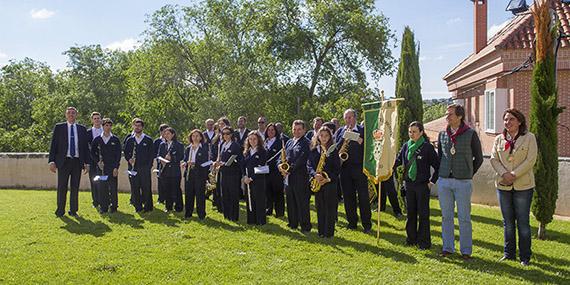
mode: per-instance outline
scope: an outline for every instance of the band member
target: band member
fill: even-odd
[[[240,148],[238,144],[233,139],[233,129],[227,126],[222,129],[223,140],[220,149],[220,160],[214,163],[214,167],[218,167],[220,172],[218,178],[220,187],[219,188],[219,193],[222,203],[221,207],[225,218],[237,222],[239,217],[239,201],[241,172],[240,165],[242,158]]]
[[[284,128],[282,123],[281,122],[277,122],[274,124],[276,129],[280,135],[282,140],[284,140],[286,144],[287,142],[290,138],[284,133]]]
[[[93,140],[91,151],[91,156],[94,162],[94,164],[98,166],[100,172],[99,175],[108,177],[105,180],[101,178],[99,191],[100,213],[106,213],[108,210],[112,213],[117,211],[118,205],[118,194],[117,190],[118,182],[118,170],[120,165],[121,155],[121,143],[119,138],[111,133],[113,121],[108,118],[104,118],[102,123],[103,127],[103,133],[98,137]]]
[[[125,147],[128,140],[133,136],[134,136],[135,132],[135,126],[133,121],[131,125],[132,129],[131,133],[127,134],[124,139],[122,144],[123,148]],[[134,205],[133,197],[132,193],[130,199],[130,204],[133,205]],[[128,176],[129,182],[129,184],[132,185],[132,179],[131,175]],[[123,150],[124,152],[124,149]]]
[[[257,121],[258,125],[258,130],[257,130],[260,135],[261,135],[263,140],[265,140],[264,134],[265,134],[266,125],[267,121],[265,116],[260,116]]]
[[[315,133],[316,132],[320,129],[324,122],[324,119],[320,117],[315,117],[313,120],[313,129],[309,131],[306,133],[306,137],[311,141]]]
[[[340,127],[340,123],[339,119],[335,118],[333,118],[329,121],[335,125],[335,130],[338,130]]]
[[[255,173],[255,167],[265,166],[267,163],[267,152],[264,147],[262,139],[258,131],[253,131],[248,134],[246,143],[245,144],[243,166],[242,174],[244,175],[242,181],[246,186],[247,224],[253,224],[262,225],[266,224],[266,174]]]
[[[93,140],[93,139],[101,135],[103,131],[101,123],[102,120],[100,112],[92,112],[91,115],[92,128],[87,130],[87,134],[89,138],[89,149]],[[94,178],[97,174],[97,169],[96,165],[91,164],[89,170],[89,176],[92,198],[92,204],[96,209],[99,205],[97,187],[98,189],[98,181],[94,181]]]
[[[167,124],[161,124],[159,127],[159,138],[155,139],[153,143],[154,147],[154,157],[157,158],[156,161],[157,177],[158,203],[164,203],[165,201],[165,191],[163,185],[163,181],[161,178],[159,174],[161,170],[162,166],[159,160],[158,159],[158,155],[160,144],[164,142],[165,140],[163,136],[164,130],[169,127]]]
[[[207,119],[205,122],[206,129],[203,133],[203,135],[205,139],[205,144],[206,142],[208,146],[210,145],[215,134],[215,128],[214,130],[215,123],[213,119]]]
[[[404,165],[404,184],[406,189],[407,201],[407,213],[406,232],[407,234],[406,245],[417,246],[422,250],[431,248],[430,219],[430,211],[429,207],[430,189],[438,179],[440,160],[435,148],[431,145],[428,137],[425,133],[423,124],[417,121],[413,121],[408,127],[410,140],[403,144],[395,162],[395,166]],[[434,173],[430,172],[433,167]]]
[[[218,131],[218,136],[215,137],[211,146],[211,161],[217,161],[220,159],[221,153],[218,151],[223,143],[223,136],[221,132],[225,127],[230,125],[230,121],[225,117],[220,117],[217,122],[219,133]],[[216,182],[216,188],[214,192],[213,199],[213,204],[216,208],[218,212],[223,213],[223,203],[221,197],[221,187],[219,179],[220,176],[218,174],[218,179]],[[232,139],[233,141],[233,134]]]
[[[134,135],[128,138],[125,144],[124,151],[125,158],[128,162],[128,168],[131,172],[129,174],[131,189],[131,202],[137,212],[143,211],[148,212],[153,210],[153,206],[151,186],[151,170],[153,163],[154,156],[153,141],[151,137],[143,133],[144,123],[142,119],[136,118],[132,122],[134,129]]]
[[[163,131],[164,142],[160,144],[158,156],[162,167],[160,173],[160,179],[163,180],[163,185],[164,189],[166,212],[174,210],[177,212],[183,211],[183,203],[180,185],[181,176],[180,163],[183,159],[184,151],[183,145],[177,141],[176,132],[173,128],[169,127]]]
[[[57,174],[57,209],[55,213],[57,217],[63,216],[65,212],[66,199],[68,188],[68,181],[70,181],[70,211],[67,213],[72,216],[77,216],[78,206],[78,192],[82,168],[87,174],[89,171],[89,163],[91,163],[89,152],[89,138],[85,127],[76,123],[77,111],[75,107],[67,107],[66,112],[66,122],[56,124],[53,130],[48,162],[50,171]]]
[[[280,171],[285,180],[286,188],[287,209],[288,217],[288,227],[296,230],[300,223],[301,231],[305,233],[311,231],[310,212],[309,206],[310,202],[309,176],[306,165],[309,152],[310,141],[305,136],[305,122],[301,120],[295,120],[292,125],[293,134],[293,138],[288,141],[286,145],[286,161],[289,165],[289,170],[287,171],[281,167]],[[282,166],[284,162],[279,158],[279,162]]]
[[[267,156],[268,160],[267,163],[269,167],[269,173],[266,178],[266,194],[267,198],[266,207],[266,215],[272,215],[274,208],[275,210],[275,216],[280,217],[284,216],[285,203],[284,200],[284,189],[283,178],[277,167],[277,162],[282,148],[284,144],[278,131],[274,124],[270,123],[266,128],[264,145],[267,152]]]
[[[357,211],[357,203],[360,211],[362,225],[365,233],[371,231],[371,213],[367,183],[367,178],[363,172],[363,155],[364,149],[363,145],[364,131],[363,127],[356,124],[356,111],[352,109],[347,109],[344,113],[345,126],[337,130],[335,136],[337,145],[341,146],[344,142],[343,136],[346,131],[352,131],[361,134],[357,141],[353,141],[349,142],[347,151],[348,155],[348,159],[342,163],[341,172],[340,176],[346,214],[348,223],[347,228],[352,229],[356,229],[358,220]]]
[[[250,131],[250,130],[246,128],[246,117],[242,116],[241,115],[238,119],[237,124],[237,128],[234,133],[234,134],[236,141],[243,151],[246,139]]]
[[[184,177],[185,179],[185,218],[190,218],[193,213],[195,203],[199,219],[203,220],[206,216],[205,191],[206,181],[208,177],[208,166],[203,166],[203,164],[209,161],[207,145],[203,142],[205,141],[203,134],[198,129],[194,129],[190,133],[188,137],[189,146],[185,150],[182,165],[185,169]]]
[[[311,186],[320,185],[320,190],[315,193],[315,202],[317,210],[318,226],[318,233],[319,237],[325,237],[330,238],[334,236],[335,225],[337,218],[337,209],[338,205],[337,194],[337,190],[338,176],[340,172],[340,159],[336,147],[332,152],[328,153],[330,148],[333,144],[333,131],[327,127],[321,127],[315,134],[311,143],[311,149],[308,160],[308,170],[311,177],[315,182],[312,182]],[[318,168],[322,158],[324,161],[324,166]]]

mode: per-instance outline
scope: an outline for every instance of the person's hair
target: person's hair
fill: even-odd
[[[321,132],[326,132],[329,134],[330,138],[325,147],[328,149],[333,143],[333,131],[329,128],[327,126],[323,126],[317,131],[316,131],[312,138],[310,147],[311,149],[315,149],[318,145],[321,145],[321,140],[320,142],[319,136]]]
[[[169,128],[169,125],[167,124],[161,124],[159,127],[159,132],[162,132],[168,128]]]
[[[275,138],[279,138],[280,137],[280,133],[275,123],[269,123],[266,127],[264,134],[264,137],[267,138],[268,138],[268,132],[269,128],[273,128],[275,132]]]
[[[515,108],[509,108],[504,111],[503,116],[503,120],[507,113],[510,114],[516,118],[520,123],[519,129],[518,133],[521,135],[525,135],[528,131],[528,128],[526,123],[526,119],[523,113],[517,109]],[[506,129],[504,129],[503,133],[506,133]]]
[[[213,119],[209,118],[205,120],[205,124],[208,124],[210,122],[215,123]]]
[[[218,123],[214,123],[213,130],[215,131],[219,131],[219,124]]]
[[[66,108],[66,111],[70,110],[74,110],[77,114],[78,113],[77,109],[75,107],[71,106],[70,106]]]
[[[247,118],[244,116],[239,116],[238,118],[238,122],[240,119],[244,119],[244,121],[247,121]]]
[[[447,106],[447,109],[453,108],[456,116],[460,116],[461,118],[461,123],[465,123],[465,111],[464,107],[459,104],[455,103],[454,103]]]
[[[244,157],[250,151],[251,147],[251,146],[249,143],[249,137],[252,136],[256,136],[258,141],[258,143],[256,149],[258,152],[264,147],[263,144],[263,140],[259,131],[255,130],[251,131],[250,131],[247,136],[244,143]]]
[[[414,121],[409,124],[409,128],[413,127],[417,127],[420,132],[423,132],[423,135],[422,135],[427,142],[431,141],[430,140],[425,131],[424,126],[421,122],[417,121]]]
[[[221,133],[221,137],[223,141],[223,135],[224,131],[228,130],[230,132],[230,136],[233,136],[234,131],[233,128],[232,128],[228,125],[227,125],[223,128],[222,129],[220,133]],[[231,138],[230,140],[232,140]]]
[[[189,145],[193,143],[192,139],[192,135],[195,133],[198,133],[200,135],[200,139],[201,138],[199,143],[203,143],[205,140],[203,133],[198,129],[193,129],[189,134],[187,138],[188,138]]]
[[[345,110],[343,114],[343,116],[350,112],[351,113],[352,113],[355,119],[357,118],[357,114],[356,110],[355,110],[351,108],[350,108],[346,110]]]
[[[91,113],[90,118],[94,118],[92,117],[99,115],[97,116],[101,117],[101,114],[98,112],[95,111]]]
[[[132,121],[132,124],[135,124],[140,123],[142,127],[143,126],[144,128],[144,123],[142,119],[138,118],[134,118]]]
[[[231,125],[229,119],[227,117],[223,116],[224,117],[220,117],[218,120],[218,122],[222,121],[225,125],[225,126],[229,126]]]
[[[320,121],[322,125],[323,122],[324,124],[324,119],[321,117],[316,117],[313,119],[313,123],[318,122],[316,121]]]
[[[102,123],[102,125],[111,124],[112,126],[113,122],[110,118],[103,118]]]
[[[177,137],[175,129],[171,127],[166,127],[168,128],[164,129],[164,131],[168,131],[169,132],[173,135],[172,140],[173,141],[177,140]]]
[[[333,135],[336,131],[336,125],[332,122],[326,122],[321,126],[325,126],[329,128],[333,133]]]
[[[263,118],[264,123],[268,123],[265,121],[267,120],[265,116],[261,115],[263,116],[259,116],[257,120],[258,122],[259,120],[259,119]]]
[[[297,119],[299,120],[294,120],[292,124],[293,126],[298,125],[300,125],[304,128],[302,129],[306,129],[306,125],[304,121],[302,120]]]

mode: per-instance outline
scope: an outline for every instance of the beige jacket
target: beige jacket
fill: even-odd
[[[527,132],[527,134],[520,136],[517,140],[512,154],[513,158],[509,162],[509,150],[505,150],[506,141],[501,133],[495,139],[492,150],[490,163],[496,172],[495,186],[501,190],[510,190],[514,188],[516,190],[528,190],[535,187],[535,181],[533,168],[537,158],[537,143],[534,134]],[[500,184],[502,180],[502,175],[508,172],[513,172],[516,178],[513,185],[509,186]]]

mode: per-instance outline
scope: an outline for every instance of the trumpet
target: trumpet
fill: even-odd
[[[323,171],[324,168],[327,155],[327,151],[325,147],[323,146],[322,146],[320,158],[316,169],[316,174],[320,174],[324,177],[325,181],[323,184],[330,182],[331,180],[329,176],[326,172]],[[313,178],[312,178],[310,182],[311,190],[313,193],[319,192],[322,186],[317,179]]]
[[[282,162],[278,165],[279,170],[283,171],[284,172],[289,172],[290,166],[287,161],[286,158],[286,156],[285,143],[283,139],[280,140],[282,140],[281,159]]]

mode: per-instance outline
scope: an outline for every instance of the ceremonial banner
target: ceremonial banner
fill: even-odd
[[[376,184],[387,179],[392,175],[394,163],[398,152],[397,143],[399,133],[398,128],[398,114],[397,109],[398,101],[404,100],[399,98],[378,102],[368,103],[363,105],[365,122],[364,125],[365,136],[364,143],[364,172],[368,177],[372,181]]]

